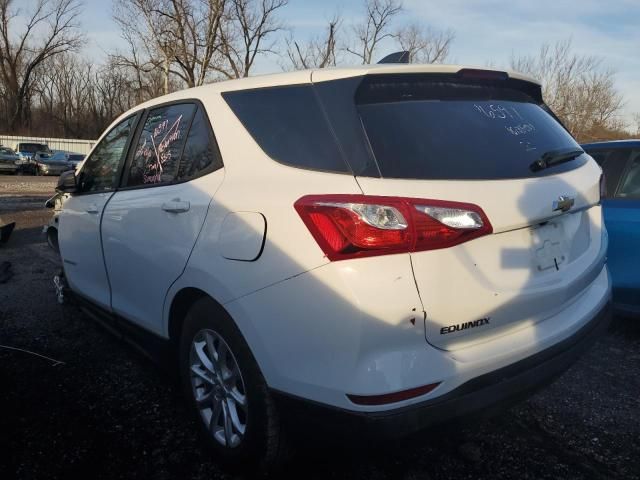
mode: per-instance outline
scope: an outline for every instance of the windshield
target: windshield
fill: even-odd
[[[47,144],[29,143],[20,143],[19,146],[19,151],[28,153],[45,152],[49,152],[49,148]]]
[[[365,85],[365,92],[359,92],[360,103],[358,109],[372,151],[378,164],[382,177],[425,179],[497,179],[520,178],[553,174],[573,169],[587,161],[587,155],[534,172],[529,166],[548,152],[563,149],[580,149],[577,143],[545,107],[523,92],[493,86],[458,84],[454,82],[380,83],[373,86]]]

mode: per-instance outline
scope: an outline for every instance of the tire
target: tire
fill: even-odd
[[[46,237],[47,235],[47,242],[51,249],[52,248],[55,252],[59,253],[58,234],[57,229],[52,227],[51,227],[47,229]]]
[[[210,298],[202,298],[194,303],[187,314],[183,326],[179,349],[179,369],[182,388],[190,410],[195,416],[201,436],[217,461],[228,469],[268,473],[278,469],[286,456],[285,439],[278,413],[263,376],[245,340],[231,318]],[[202,356],[208,359],[216,358],[210,354],[210,344],[217,353],[219,361],[209,363],[213,370],[206,369]],[[233,376],[229,374],[234,361],[240,374]],[[226,417],[231,419],[226,425],[231,428],[231,435],[222,426]],[[199,408],[196,396],[200,397],[202,403]],[[220,381],[220,377],[230,377],[228,381]],[[221,353],[225,359],[224,363],[220,361]],[[216,417],[217,421],[211,422],[210,417]],[[238,427],[244,425],[244,434]],[[244,397],[244,406],[240,400]],[[198,370],[198,375],[192,372]],[[223,354],[226,349],[229,353]]]

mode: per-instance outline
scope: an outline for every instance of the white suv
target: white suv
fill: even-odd
[[[69,288],[104,318],[149,334],[179,366],[184,388],[208,442],[222,462],[272,461],[279,455],[284,421],[291,418],[360,434],[403,435],[453,417],[475,413],[521,396],[560,374],[607,324],[611,285],[605,263],[607,242],[600,204],[601,171],[542,102],[540,84],[519,74],[454,66],[384,65],[296,72],[217,83],[168,95],[142,104],[114,121],[77,173],[69,172],[60,179],[59,190],[71,193],[59,217],[59,244]]]

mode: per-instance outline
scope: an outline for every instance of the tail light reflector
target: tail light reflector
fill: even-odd
[[[359,395],[347,394],[347,397],[354,403],[360,405],[381,405],[393,403],[417,397],[428,393],[435,389],[441,383],[439,382],[402,391],[378,395]]]
[[[294,206],[320,247],[331,261],[386,254],[430,250],[450,247],[490,233],[492,229],[490,222],[480,207],[472,204],[457,202],[396,197],[356,195],[313,195],[300,198]]]

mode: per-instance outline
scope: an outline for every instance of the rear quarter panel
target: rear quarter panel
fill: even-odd
[[[217,139],[225,167],[225,180],[211,202],[202,230],[183,274],[171,287],[166,297],[164,311],[165,329],[168,333],[168,314],[172,299],[183,288],[189,287],[201,289],[222,304],[328,263],[326,258],[295,210],[294,202],[304,195],[316,193],[362,193],[353,176],[306,170],[282,165],[270,159],[254,141],[231,111],[220,95],[216,94],[203,100]],[[236,212],[253,212],[263,215],[266,221],[266,234],[262,254],[254,261],[231,260],[224,257],[218,243],[223,223],[228,214]]]

